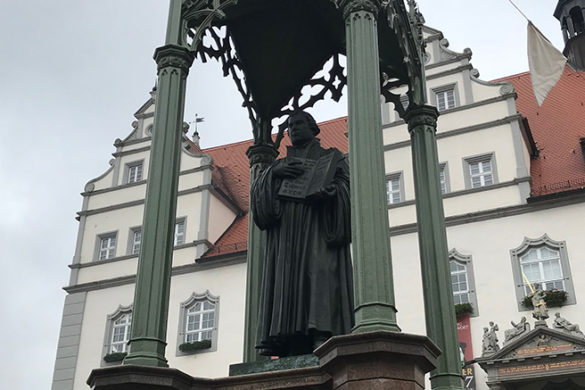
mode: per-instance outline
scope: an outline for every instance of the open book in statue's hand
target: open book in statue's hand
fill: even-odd
[[[343,158],[339,151],[334,151],[316,160],[308,159],[293,157],[295,158],[287,158],[288,161],[298,163],[304,171],[299,176],[292,178],[285,178],[283,179],[278,193],[279,197],[292,200],[302,201],[314,198],[322,198],[329,192],[335,191],[331,186],[338,163]]]

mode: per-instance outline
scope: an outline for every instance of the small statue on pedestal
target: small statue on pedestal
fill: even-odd
[[[576,336],[584,338],[585,336],[580,330],[578,324],[573,324],[564,318],[560,316],[559,312],[555,313],[555,318],[553,324],[554,328],[568,332]]]
[[[513,328],[505,331],[505,338],[504,342],[505,344],[524,333],[530,330],[530,325],[527,321],[526,317],[523,316],[518,323],[514,323],[514,321],[510,321]]]
[[[499,330],[498,325],[491,321],[489,322],[490,328],[484,327],[484,331],[482,343],[482,356],[490,355],[500,350],[498,343],[497,333],[495,332]]]
[[[533,318],[537,320],[535,323],[535,327],[543,326],[546,327],[546,319],[549,318],[547,305],[544,299],[546,294],[539,285],[533,292],[530,296],[534,309],[532,313]]]

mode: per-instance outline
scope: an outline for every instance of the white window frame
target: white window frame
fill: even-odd
[[[144,160],[139,160],[141,161],[136,161],[126,164],[125,168],[124,177],[124,184],[136,183],[142,181],[144,177]]]
[[[466,189],[476,189],[493,186],[498,183],[497,166],[494,152],[475,156],[465,157],[463,160],[463,165]],[[479,171],[478,173],[472,173],[472,167],[478,163]],[[474,185],[474,179],[479,177],[479,185]],[[489,161],[490,171],[486,171],[485,166]],[[489,174],[489,181],[487,178]]]
[[[185,301],[180,304],[180,316],[176,355],[178,356],[194,354],[197,353],[212,352],[217,350],[218,338],[219,310],[219,297],[213,295],[207,290],[203,293],[194,293]],[[213,311],[214,315],[214,322],[211,328],[200,329],[192,331],[188,330],[188,318],[191,314],[190,309],[194,307],[197,303],[203,303],[208,302],[214,305],[214,309],[205,311],[203,312],[209,312]],[[179,346],[184,343],[192,341],[187,341],[190,334],[198,333],[200,336],[202,331],[211,331],[211,338],[204,338],[211,340],[211,347],[206,349],[184,352],[179,349]],[[196,341],[204,340],[199,336]]]
[[[101,261],[108,260],[116,257],[117,239],[117,231],[115,232],[104,233],[97,236],[96,242],[95,261]],[[104,243],[108,244],[104,247]]]
[[[135,227],[130,229],[128,239],[128,247],[127,254],[132,255],[138,255],[140,251],[142,243],[142,227]],[[138,241],[136,240],[138,236]]]
[[[441,112],[455,108],[459,106],[459,96],[456,82],[452,84],[446,85],[439,87],[431,89],[432,102],[433,100],[437,109],[437,110]],[[440,104],[441,97],[443,97],[443,104]],[[452,99],[450,101],[448,95],[451,95]]]
[[[174,246],[179,246],[185,244],[186,240],[186,219],[187,218],[183,217],[181,218],[177,218],[175,224],[174,232],[173,241]]]
[[[440,172],[439,181],[442,195],[444,195],[450,192],[450,187],[449,176],[448,165],[445,161],[445,163],[440,163]]]
[[[398,204],[404,201],[404,185],[403,176],[402,172],[397,172],[386,175],[386,193],[387,205],[390,206]],[[395,185],[399,188],[392,189],[390,185]]]
[[[510,251],[511,257],[513,276],[515,284],[515,288],[519,311],[531,310],[522,305],[523,299],[528,295],[529,289],[522,273],[522,258],[528,254],[531,250],[546,247],[559,253],[559,257],[562,279],[563,290],[567,292],[567,300],[564,305],[576,304],[576,300],[566,244],[564,241],[556,241],[552,239],[545,233],[543,236],[533,239],[525,237],[522,243],[516,248]],[[546,282],[544,279],[536,283],[542,283]],[[552,279],[549,281],[557,281],[558,279]]]
[[[479,309],[476,292],[473,265],[472,256],[462,254],[455,249],[449,250],[449,265],[453,262],[465,268],[465,274],[467,285],[467,290],[463,293],[466,293],[468,297],[468,303],[472,304],[473,309],[473,313],[470,314],[471,317],[477,317],[479,314]],[[455,292],[453,291],[454,301],[455,299]]]
[[[115,311],[107,316],[106,321],[106,326],[104,338],[104,344],[102,354],[101,366],[108,366],[121,364],[121,362],[104,362],[103,357],[111,353],[122,352],[128,353],[128,347],[127,343],[130,338],[132,322],[132,305],[125,306],[119,305]],[[115,343],[113,339],[115,334],[116,322],[122,318],[126,318],[130,321],[126,324],[117,327],[124,327],[124,339],[123,344],[118,342]],[[123,345],[121,351],[113,351],[114,345]]]

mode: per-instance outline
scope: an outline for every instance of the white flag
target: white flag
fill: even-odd
[[[548,39],[529,21],[528,24],[528,57],[533,89],[538,105],[540,107],[550,91],[556,84],[562,75],[567,59],[560,51],[556,49]]]

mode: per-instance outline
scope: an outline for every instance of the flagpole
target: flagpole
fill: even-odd
[[[528,22],[533,23],[530,20],[520,9],[512,0],[508,0],[513,6]]]

